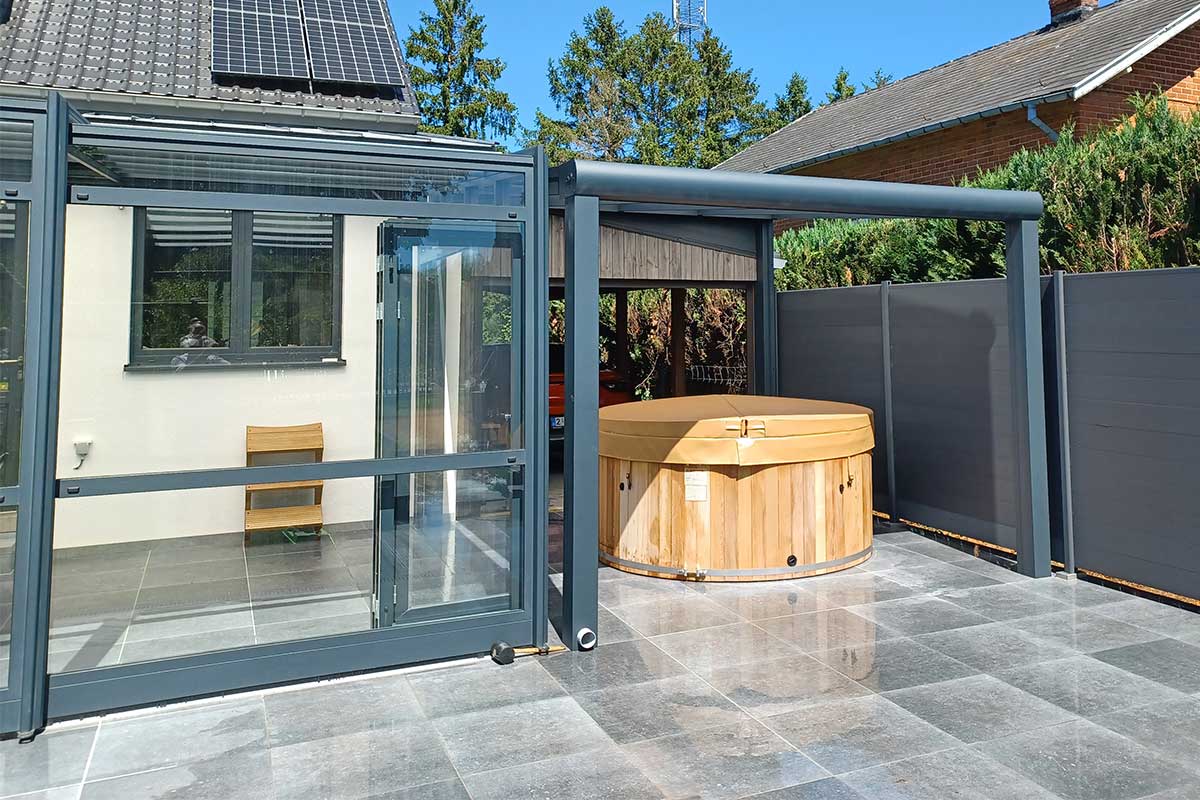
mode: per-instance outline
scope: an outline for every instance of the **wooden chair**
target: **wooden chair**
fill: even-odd
[[[322,501],[324,480],[303,480],[252,485],[245,487],[245,542],[249,542],[251,533],[292,529],[313,530],[319,535],[323,526]],[[253,467],[256,456],[272,454],[299,454],[312,453],[315,462],[323,461],[323,430],[321,422],[306,425],[273,427],[263,426],[246,426],[246,464]],[[269,508],[252,508],[252,498],[264,493],[310,490],[314,493],[312,504]]]

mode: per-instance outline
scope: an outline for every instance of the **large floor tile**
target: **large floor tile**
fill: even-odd
[[[981,752],[1012,770],[1019,773],[1066,800],[1130,800],[1191,784],[1195,777],[1175,763],[1160,756],[1126,738],[1087,721],[1080,721],[1026,732],[976,746]]]
[[[898,546],[911,543],[923,543],[933,541],[933,540],[912,531],[898,531],[888,533],[876,534],[873,538],[877,545]]]
[[[594,691],[684,674],[686,669],[662,650],[646,640],[637,640],[598,647],[591,652],[558,654],[542,661],[542,665],[568,692],[575,693]]]
[[[51,600],[50,623],[52,633],[87,631],[97,625],[118,622],[128,622],[132,615],[138,594],[135,589],[82,595],[52,596]]]
[[[597,639],[598,646],[634,640],[643,637],[616,616],[613,612],[599,607],[598,612]]]
[[[826,778],[756,795],[745,800],[868,800],[839,778]]]
[[[1108,604],[1097,610],[1099,614],[1150,630],[1160,635],[1192,642],[1200,639],[1200,611],[1191,611],[1143,598],[1133,598],[1117,603]]]
[[[290,621],[262,624],[256,615],[255,633],[257,643],[262,644],[315,638],[353,632],[371,630],[373,626],[370,609],[353,604],[347,604],[358,610],[353,613],[325,617],[301,618]],[[267,613],[266,618],[272,616]]]
[[[53,573],[57,576],[66,576],[83,573],[90,574],[130,570],[145,570],[150,554],[153,542],[128,542],[102,545],[55,549],[53,555]]]
[[[616,607],[612,613],[638,633],[647,637],[730,624],[741,621],[739,616],[704,596],[694,593],[684,595],[659,597],[640,602]]]
[[[126,642],[120,653],[120,663],[134,663],[250,646],[256,643],[253,627],[231,628],[231,629],[131,642]]]
[[[82,785],[71,785],[12,796],[10,800],[79,800],[80,794],[83,789]]]
[[[837,648],[811,653],[813,657],[872,690],[882,692],[933,683],[978,674],[978,670],[906,637]]]
[[[856,606],[913,596],[917,594],[916,590],[874,573],[839,573],[814,579],[812,584],[804,586],[816,597],[818,608],[822,610]]]
[[[1051,597],[1031,591],[1021,583],[1008,583],[999,585],[941,593],[940,597],[956,605],[995,620],[1012,620],[1067,610],[1069,606]]]
[[[964,742],[971,743],[995,739],[1015,733],[1058,724],[1075,719],[1075,715],[990,676],[982,675],[890,692],[883,695],[907,710]]]
[[[509,666],[501,667],[489,662],[417,673],[407,679],[426,716],[432,719],[462,713],[493,709],[565,695],[565,690],[536,660],[522,659]]]
[[[323,800],[361,800],[365,798],[388,798],[405,789],[442,783],[458,777],[438,734],[427,721],[385,731],[361,731],[271,749],[271,759],[277,798],[319,798]]]
[[[1000,582],[974,571],[961,568],[952,563],[936,562],[937,563],[902,566],[876,574],[920,592],[932,592],[943,593],[949,591],[998,585]]]
[[[1185,695],[1155,682],[1084,655],[1032,664],[997,673],[997,677],[1018,688],[1081,716],[1091,716],[1126,708],[1173,700],[1182,700]]]
[[[787,658],[740,664],[699,673],[708,683],[753,716],[761,718],[837,700],[868,695],[870,691],[840,673],[808,656],[798,654]]]
[[[132,642],[191,635],[233,629],[252,627],[254,622],[248,601],[224,604],[198,604],[192,607],[158,608],[139,610],[134,615],[126,640]]]
[[[900,543],[900,547],[943,562],[951,563],[975,558],[973,554],[943,542],[928,539],[922,542],[911,541]]]
[[[829,772],[839,774],[959,746],[958,740],[878,695],[862,697],[829,703],[763,719],[763,723],[776,732]]]
[[[20,744],[15,740],[0,741],[0,795],[25,793],[81,783],[96,733],[96,725],[47,730],[28,744]]]
[[[1108,729],[1134,740],[1161,755],[1174,758],[1189,769],[1200,774],[1200,698],[1188,698],[1114,712],[1097,717],[1091,720]]]
[[[362,615],[371,613],[368,596],[355,586],[344,590],[308,597],[283,597],[253,602],[253,616],[255,627],[301,623],[323,618],[338,617],[356,617],[361,619]],[[365,628],[357,627],[353,630],[360,630]]]
[[[1015,628],[1042,641],[1063,645],[1082,653],[1088,653],[1142,643],[1163,637],[1159,634],[1103,615],[1096,609],[1071,608],[1065,611],[1017,620],[1012,623]]]
[[[769,730],[754,721],[670,736],[624,746],[625,751],[645,775],[670,798],[708,800],[731,800],[826,777],[828,773]]]
[[[473,800],[513,800],[517,798],[586,798],[590,800],[659,800],[665,796],[618,747],[610,744],[596,749],[466,777],[464,782]]]
[[[855,613],[899,634],[909,636],[989,623],[990,619],[943,600],[925,595],[855,607]]]
[[[972,626],[927,634],[915,637],[916,641],[984,672],[993,672],[1074,655],[1075,651],[1070,648],[1024,635],[1006,623],[994,623],[986,625]]]
[[[690,594],[685,582],[659,579],[651,579],[635,576],[623,575],[619,578],[600,582],[598,590],[599,604],[611,609],[623,605],[651,600],[659,597],[680,596]]]
[[[215,759],[249,755],[266,748],[266,725],[261,698],[251,696],[232,701],[164,711],[106,721],[100,727],[87,776],[88,781],[197,762],[208,762]]]
[[[190,800],[258,800],[272,796],[274,788],[270,757],[265,749],[239,755],[217,757],[213,759],[190,761],[173,766],[90,782],[84,785],[80,800],[172,800],[179,798]]]
[[[1172,639],[1159,639],[1152,641],[1094,653],[1094,657],[1105,662],[1158,682],[1185,693],[1200,692],[1200,648]]]
[[[758,621],[758,627],[805,652],[814,652],[839,647],[848,647],[876,642],[901,636],[850,610],[841,608]]]
[[[967,561],[960,561],[954,562],[954,566],[971,571],[1002,583],[1024,583],[1032,579],[1019,573],[1015,569],[997,564],[982,558],[977,558]]]
[[[136,591],[142,584],[145,568],[139,567],[114,571],[92,571],[77,569],[59,574],[57,564],[52,575],[52,597],[58,598],[118,591]]]
[[[614,742],[621,744],[738,722],[747,718],[745,713],[705,682],[691,674],[577,695],[576,700]]]
[[[1029,585],[1030,590],[1059,600],[1077,608],[1088,608],[1127,600],[1130,595],[1092,583],[1076,579],[1070,580],[1057,577],[1047,577],[1032,581]]]
[[[876,546],[875,550],[869,560],[858,567],[863,572],[878,572],[904,566],[913,567],[935,562],[936,560],[917,551],[901,546]]]
[[[434,721],[454,765],[460,775],[464,776],[526,764],[556,756],[567,755],[601,747],[610,741],[601,729],[572,698],[564,697],[543,700],[507,707],[502,714],[487,710],[444,717]]]
[[[819,610],[816,594],[801,587],[770,583],[754,585],[716,585],[705,596],[744,619],[751,621]]]
[[[1057,796],[1018,774],[967,748],[931,754],[851,773],[841,778],[868,800],[1024,800],[1061,800]]]
[[[793,655],[799,652],[795,646],[771,635],[761,628],[749,623],[741,623],[715,628],[711,628],[656,637],[650,641],[691,670],[711,670],[726,666]]]
[[[310,549],[294,552],[284,552],[267,555],[255,555],[246,558],[246,568],[250,577],[259,577],[268,575],[344,567],[345,563],[339,551],[329,550],[315,550]]]
[[[229,580],[246,581],[246,564],[239,551],[234,558],[189,564],[162,566],[152,566],[147,568],[141,586],[143,590],[180,586],[196,583],[205,583]]]
[[[371,731],[382,737],[421,721],[424,716],[406,677],[402,675],[385,675],[351,680],[341,680],[293,690],[267,694],[264,699],[269,745],[276,747],[363,731]]]

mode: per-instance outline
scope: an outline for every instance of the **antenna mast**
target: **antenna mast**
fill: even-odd
[[[679,41],[692,47],[702,36],[707,26],[707,0],[673,0],[673,18]]]

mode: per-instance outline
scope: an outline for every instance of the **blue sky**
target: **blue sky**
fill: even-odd
[[[807,77],[814,100],[822,98],[840,65],[846,67],[857,84],[866,81],[878,67],[900,78],[1043,26],[1049,20],[1048,0],[856,0],[841,2],[805,0],[709,0],[709,24],[731,49],[737,66],[752,69],[759,83],[761,97],[768,101],[781,91],[794,70]],[[547,91],[546,68],[548,59],[559,56],[571,31],[580,29],[583,17],[602,3],[571,0],[476,0],[476,7],[487,21],[488,55],[501,57],[509,64],[501,85],[517,103],[522,123],[531,124],[536,107],[553,110]],[[615,0],[607,3],[629,28],[635,28],[647,14],[658,10],[670,15],[671,0]],[[419,9],[432,9],[432,0],[389,0],[401,39],[417,21]]]

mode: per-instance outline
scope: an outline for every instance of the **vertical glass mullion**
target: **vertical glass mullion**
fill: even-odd
[[[231,288],[230,352],[236,354],[248,354],[251,347],[251,313],[253,284],[252,279],[253,211],[233,211],[232,215]]]

